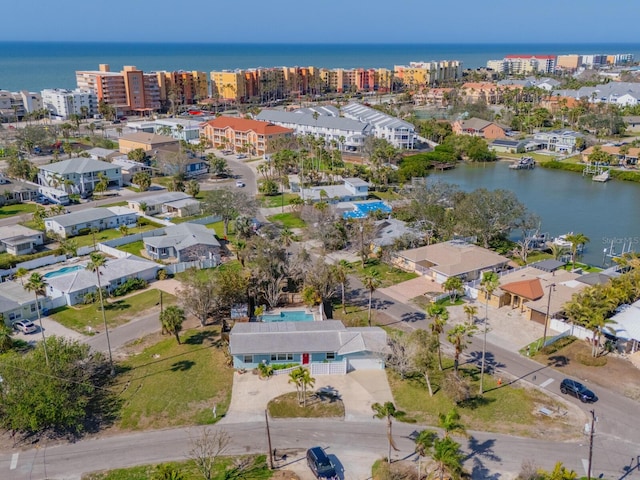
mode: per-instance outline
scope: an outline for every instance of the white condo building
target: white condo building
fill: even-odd
[[[51,115],[64,119],[68,119],[72,114],[82,115],[83,106],[87,108],[87,115],[91,116],[97,113],[97,98],[94,92],[77,90],[55,89],[44,89],[41,94],[44,107],[50,111]]]

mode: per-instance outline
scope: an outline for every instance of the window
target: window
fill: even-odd
[[[244,355],[243,358],[243,363],[253,363],[253,355]]]
[[[271,361],[293,361],[293,354],[291,353],[281,353],[277,354],[271,354],[271,358],[270,356]]]
[[[326,360],[335,360],[335,352],[327,352],[326,355]]]

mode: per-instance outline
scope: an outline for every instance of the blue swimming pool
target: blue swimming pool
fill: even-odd
[[[52,278],[66,274],[71,273],[75,271],[84,269],[86,267],[79,265],[75,265],[77,266],[68,267],[64,267],[58,270],[54,271],[44,274],[45,279],[46,278]]]
[[[305,311],[285,311],[278,314],[265,314],[260,317],[263,322],[271,323],[274,322],[305,322],[314,321],[314,317],[313,314],[306,313]]]
[[[389,205],[382,201],[372,201],[368,202],[354,202],[353,204],[355,208],[353,211],[344,212],[342,217],[347,219],[351,218],[363,218],[367,216],[370,212],[375,211],[381,211],[385,213],[391,213],[392,209]]]

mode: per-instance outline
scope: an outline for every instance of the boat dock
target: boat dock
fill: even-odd
[[[456,165],[455,163],[436,163],[432,165],[434,169],[442,171],[447,170],[454,169]]]
[[[521,157],[520,160],[515,162],[509,166],[510,169],[519,170],[526,169],[526,170],[535,168],[535,162],[533,158],[531,157]]]
[[[594,175],[592,178],[593,181],[600,182],[606,182],[610,179],[610,175],[608,170],[607,170],[602,173],[598,175]]]
[[[610,174],[609,172],[611,166],[596,162],[594,163],[589,163],[584,167],[583,172],[583,176],[588,175],[593,175],[592,180],[598,182],[607,182],[610,178]]]

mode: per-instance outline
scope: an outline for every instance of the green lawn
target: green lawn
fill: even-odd
[[[0,219],[6,218],[18,215],[33,213],[36,210],[37,204],[33,203],[20,203],[22,204],[17,204],[0,207]]]
[[[557,160],[557,157],[552,155],[546,155],[538,153],[532,152],[512,154],[513,153],[504,153],[500,152],[498,155],[498,159],[514,160],[519,159],[524,156],[531,157],[535,160],[536,163],[544,163],[550,161]]]
[[[442,372],[436,371],[432,376],[431,381],[435,394],[430,398],[423,376],[416,375],[403,380],[393,371],[388,374],[390,386],[398,409],[406,413],[405,420],[423,424],[438,425],[438,415],[449,411],[455,407],[460,414],[462,423],[467,429],[541,438],[547,432],[567,438],[575,436],[579,431],[579,426],[569,424],[563,415],[547,417],[536,413],[539,408],[546,407],[553,411],[563,411],[562,404],[534,389],[528,389],[505,383],[508,379],[502,379],[503,383],[499,386],[498,377],[485,374],[484,381],[484,395],[479,397],[479,369],[471,366],[465,367],[461,366],[460,374],[470,382],[471,398],[456,405],[441,389],[444,379]],[[445,371],[452,371],[452,359],[443,359]]]
[[[153,177],[152,180],[152,184],[157,184],[162,186],[168,189],[172,186],[172,178],[168,176],[165,176],[161,177]]]
[[[283,205],[283,195],[279,195],[267,196],[260,196],[259,199],[261,202],[263,207],[267,208],[280,207]],[[284,206],[288,206],[290,203],[292,198],[299,198],[299,195],[294,193],[284,193]]]
[[[182,474],[182,480],[201,480],[203,477],[192,460],[178,462],[168,462],[157,465],[145,465],[113,470],[105,472],[95,472],[83,475],[81,480],[148,480],[152,478],[166,478],[157,476],[159,467],[169,467],[178,471]],[[267,480],[272,477],[272,471],[268,469],[265,455],[258,456],[238,457],[223,457],[218,459],[215,464],[212,479],[216,480],[231,479],[256,480]],[[247,468],[240,471],[236,466],[235,460],[246,459]]]
[[[121,202],[117,202],[101,206],[104,208],[109,207],[121,206],[125,206],[125,208],[128,204],[128,202],[126,201],[119,201]]]
[[[118,380],[123,392],[120,397],[123,402],[119,423],[120,428],[130,430],[156,429],[197,424],[210,424],[220,419],[226,412],[230,402],[234,369],[226,363],[225,346],[219,339],[219,327],[212,326],[188,331],[181,334],[182,345],[178,344],[175,337],[171,336],[148,348],[119,365],[124,372],[119,374]],[[213,418],[212,408],[215,404],[217,412],[217,420]]]
[[[141,250],[144,250],[144,245],[143,240],[139,240],[128,244],[117,247],[117,249],[125,252],[130,253],[133,255],[140,256],[141,254],[140,255]]]
[[[117,229],[109,229],[107,230],[103,230],[95,233],[95,242],[99,243],[117,238],[120,238],[124,235]],[[89,246],[94,244],[94,235],[90,233],[89,234],[72,237],[77,243],[78,247]],[[129,227],[129,234],[134,234],[156,229],[162,227],[158,224],[155,224],[149,221],[148,224],[140,226]]]
[[[290,213],[280,213],[266,218],[271,222],[276,223],[288,228],[302,228],[306,227],[306,223],[296,214]]]
[[[271,417],[278,418],[315,418],[344,417],[344,404],[340,399],[321,396],[318,396],[308,391],[306,406],[300,405],[297,399],[297,392],[290,392],[279,396],[271,400],[268,405],[268,410]]]
[[[419,277],[415,272],[409,272],[390,266],[375,259],[371,259],[366,262],[364,270],[361,266],[359,262],[353,263],[352,266],[354,274],[360,278],[375,269],[379,274],[381,282],[380,288],[388,287],[412,279]]]
[[[109,299],[105,309],[107,321],[110,328],[123,324],[130,320],[159,305],[160,299],[160,292],[154,288],[123,298]],[[102,314],[99,308],[99,304],[79,305],[72,307],[66,306],[55,310],[48,315],[56,321],[67,327],[82,333],[87,333],[87,327],[91,327],[95,331],[103,331],[103,325]],[[176,303],[176,298],[168,293],[163,293],[163,302],[164,306]]]

